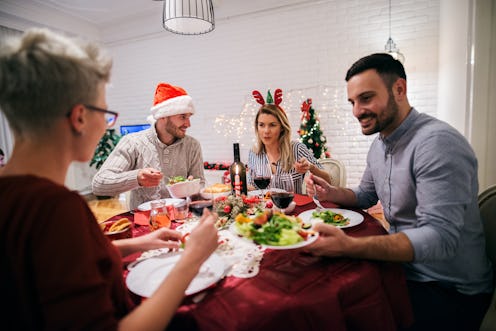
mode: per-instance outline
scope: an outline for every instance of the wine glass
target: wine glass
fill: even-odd
[[[291,174],[286,173],[284,174],[277,174],[272,177],[271,184],[271,199],[276,207],[281,208],[281,212],[285,213],[285,209],[290,205],[293,200],[294,196],[294,183]]]
[[[263,199],[265,195],[264,194],[264,189],[266,189],[270,184],[271,180],[271,176],[272,176],[270,168],[267,166],[260,166],[262,167],[258,167],[250,168],[250,175],[257,189],[258,188],[261,192],[261,198]]]

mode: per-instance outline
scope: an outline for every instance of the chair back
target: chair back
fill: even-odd
[[[331,184],[334,186],[346,187],[346,170],[344,164],[340,161],[336,159],[330,158],[326,158],[318,161],[331,176]]]
[[[496,266],[496,185],[492,185],[479,194],[478,201],[480,211],[483,222],[486,242],[486,250],[488,257],[491,261],[495,270]]]
[[[496,277],[496,185],[492,185],[483,191],[478,198],[479,207],[484,227],[486,246],[486,252],[488,257],[492,263],[495,277]],[[482,322],[480,329],[480,331],[496,331],[496,290],[495,288],[491,304]]]

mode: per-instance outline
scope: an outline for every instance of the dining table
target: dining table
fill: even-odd
[[[405,328],[413,323],[413,314],[408,293],[404,271],[400,263],[378,261],[344,257],[336,258],[314,256],[306,252],[304,248],[283,250],[266,248],[262,251],[255,274],[248,277],[228,274],[213,285],[198,293],[186,296],[166,330],[224,330],[228,331],[279,330],[380,330],[384,331]],[[355,226],[342,229],[347,235],[357,237],[383,235],[389,235],[380,222],[363,210],[350,209],[355,212],[363,215],[363,221]],[[294,215],[317,208],[312,199],[306,196],[295,194],[295,209],[289,214]],[[132,235],[137,236],[149,232],[148,226],[141,222],[135,222]],[[128,212],[113,217],[113,219],[125,216],[134,221],[134,217],[144,217],[139,213]],[[125,265],[134,262],[140,255],[135,254],[124,259]],[[340,206],[327,202],[323,202],[325,208],[335,208]],[[137,301],[144,299],[138,296],[130,291],[130,295]],[[124,269],[124,278],[130,271]],[[178,225],[173,222],[173,228]]]

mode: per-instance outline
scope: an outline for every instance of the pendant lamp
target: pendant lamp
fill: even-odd
[[[215,21],[212,0],[163,0],[163,10],[162,21],[164,29],[177,34],[188,35],[196,35],[208,33],[215,28]]]
[[[391,36],[391,0],[389,0],[389,37],[385,45],[385,49],[386,53],[390,54],[392,57],[399,61],[403,64],[405,60],[404,56],[397,47]]]

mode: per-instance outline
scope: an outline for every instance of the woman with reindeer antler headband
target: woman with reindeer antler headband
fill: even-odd
[[[291,141],[291,127],[285,111],[279,106],[282,101],[282,89],[276,89],[274,93],[274,99],[269,89],[267,96],[267,100],[265,100],[259,91],[253,91],[253,95],[255,99],[261,106],[257,113],[254,123],[255,132],[257,139],[257,143],[249,153],[248,160],[248,169],[257,169],[265,167],[270,167],[272,174],[291,173],[295,186],[295,193],[303,194],[302,187],[305,174],[309,171],[315,175],[323,178],[330,183],[331,179],[329,174],[323,170],[323,167],[304,144],[297,141]],[[253,179],[249,178],[249,183],[253,186]]]

